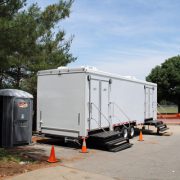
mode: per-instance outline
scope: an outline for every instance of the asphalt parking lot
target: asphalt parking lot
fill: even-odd
[[[119,152],[114,153],[95,149],[89,149],[89,153],[85,154],[79,153],[80,149],[75,146],[71,145],[65,145],[59,141],[55,142],[56,157],[61,160],[60,161],[59,165],[70,167],[84,171],[112,177],[115,179],[124,180],[136,180],[134,179],[143,180],[175,180],[179,179],[180,175],[180,125],[171,125],[168,133],[164,135],[160,136],[152,133],[144,134],[143,135],[144,142],[138,142],[138,136],[134,137],[130,142],[134,145],[130,148]],[[41,142],[30,146],[33,148],[42,151],[40,152],[46,155],[49,155],[51,146],[54,142],[51,142],[47,144]],[[36,151],[32,152],[35,153]]]

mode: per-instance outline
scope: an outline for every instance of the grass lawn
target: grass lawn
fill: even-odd
[[[169,114],[172,113],[176,113],[174,114],[178,113],[178,107],[176,106],[160,106],[162,107],[158,107],[158,112],[162,113],[161,114],[165,113]]]
[[[0,148],[0,162],[14,162],[18,163],[24,160],[24,158],[19,155],[18,154],[14,152],[10,152],[4,149],[5,148]]]
[[[37,169],[49,166],[49,165],[43,158],[42,160],[37,157],[32,158],[32,157],[28,155],[28,152],[31,150],[27,149],[25,152],[21,147],[21,149],[14,147],[16,148],[7,148],[9,149],[0,148],[0,180],[5,178],[6,177],[10,177],[19,174],[23,173]],[[38,155],[37,155],[37,156],[41,157]],[[46,158],[47,160],[47,157]]]

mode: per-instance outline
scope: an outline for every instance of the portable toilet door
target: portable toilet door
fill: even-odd
[[[31,99],[29,99],[19,98],[19,97],[14,99],[13,116],[14,116],[13,121],[13,143],[16,144],[22,144],[23,142],[26,143],[30,143],[31,134],[32,122],[31,118],[32,114]]]
[[[0,113],[0,147],[12,147],[15,145],[19,145],[28,144],[31,142],[32,132],[32,122],[33,102],[33,96],[30,94],[26,92],[20,90],[12,89],[3,89],[1,90],[0,91],[0,108],[1,106]]]

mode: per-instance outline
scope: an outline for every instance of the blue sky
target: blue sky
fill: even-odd
[[[150,73],[151,69],[157,65],[160,65],[166,59],[179,54],[180,48],[180,0],[75,0],[71,10],[71,14],[69,18],[59,24],[60,28],[65,29],[67,38],[74,34],[75,37],[72,44],[71,51],[73,55],[77,57],[77,61],[68,66],[75,67],[85,65],[94,66],[101,70],[124,75],[129,75],[134,76],[140,79],[144,79]],[[43,9],[46,5],[58,2],[58,0],[28,0],[28,2],[37,2]]]

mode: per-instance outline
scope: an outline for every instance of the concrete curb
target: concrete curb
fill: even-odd
[[[97,174],[88,172],[82,171],[76,169],[63,166],[55,166],[57,167],[53,167],[40,169],[23,174],[13,177],[7,179],[12,180],[47,180],[51,179],[56,180],[66,180],[64,179],[72,180],[76,179],[85,180],[106,180],[114,180],[113,178]]]

